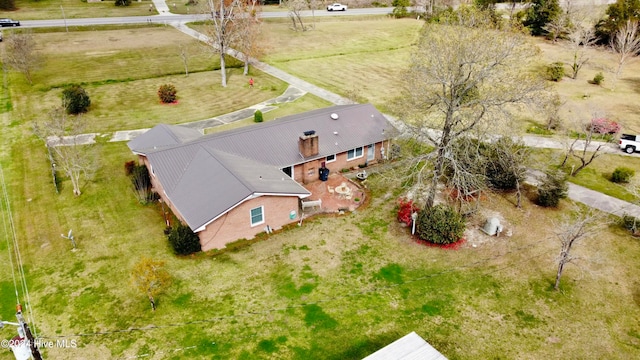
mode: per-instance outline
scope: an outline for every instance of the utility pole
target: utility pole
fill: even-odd
[[[35,360],[43,360],[30,329],[22,314],[22,307],[19,303],[17,306],[17,311],[16,316],[21,327],[25,335],[29,345],[32,355]]]

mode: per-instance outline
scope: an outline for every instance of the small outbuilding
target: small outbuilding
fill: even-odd
[[[503,231],[503,227],[500,223],[499,219],[498,219],[494,217],[488,219],[482,229],[483,232],[491,236],[499,236],[499,234]]]
[[[417,334],[414,332],[411,333],[397,340],[363,359],[364,360],[446,360],[448,359]]]

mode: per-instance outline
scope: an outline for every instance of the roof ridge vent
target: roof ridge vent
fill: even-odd
[[[338,120],[339,116],[337,113],[333,113],[330,115],[331,119],[336,120]]]

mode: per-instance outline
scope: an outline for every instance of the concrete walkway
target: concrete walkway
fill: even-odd
[[[232,113],[189,123],[179,124],[182,126],[202,130],[251,117],[255,111],[259,109],[264,112],[274,109],[273,105],[293,101],[307,93],[311,93],[336,105],[353,104],[351,100],[307,82],[272,66],[261,62],[255,59],[251,59],[250,64],[256,68],[289,84],[289,88],[281,96]],[[604,212],[618,216],[626,214],[640,218],[640,206],[629,203],[595,191],[573,184],[569,183],[568,198]],[[522,138],[526,146],[543,148],[566,149],[569,144],[564,141],[543,137],[526,135]],[[200,41],[209,42],[208,37],[190,28],[183,22],[176,21],[167,23],[182,32]],[[128,141],[143,133],[149,129],[117,131],[112,137],[110,141]],[[603,144],[601,151],[608,153],[616,153],[620,155],[639,156],[635,154],[629,155],[619,150],[614,144],[594,142],[589,149],[593,151],[598,145]],[[164,0],[152,0],[158,13],[166,15],[171,13]],[[404,127],[401,121],[391,116],[385,115],[401,132]],[[87,144],[95,142],[95,137],[100,134],[82,134],[83,140]],[[56,145],[67,145],[73,142],[68,139],[64,139]],[[230,50],[227,54],[237,57],[237,52]],[[51,145],[56,146],[55,141]],[[578,146],[584,143],[578,142]]]

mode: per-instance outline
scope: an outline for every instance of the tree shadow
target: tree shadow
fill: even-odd
[[[623,79],[623,81],[631,86],[634,92],[639,93],[640,93],[640,77],[635,77],[633,78],[629,78]]]

